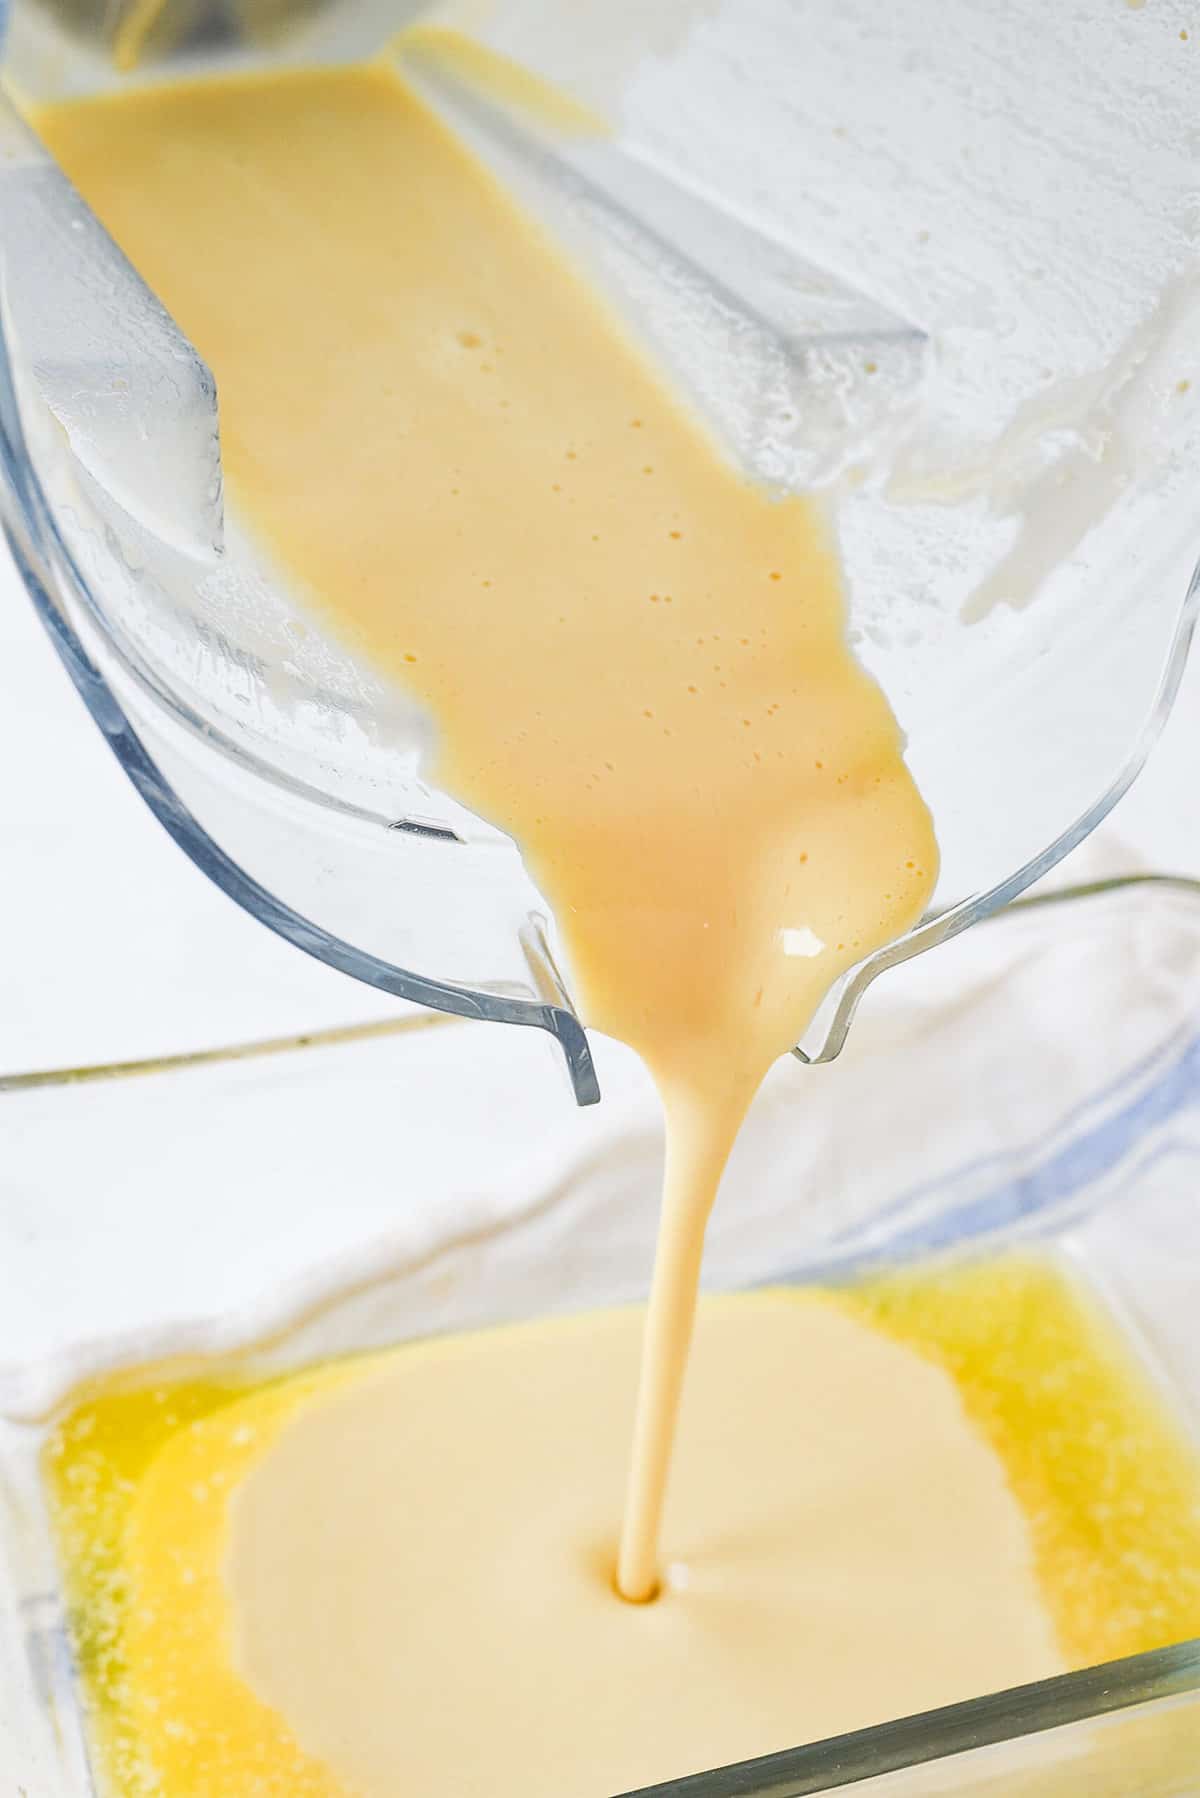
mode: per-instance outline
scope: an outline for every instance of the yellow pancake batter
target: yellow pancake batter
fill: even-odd
[[[933,887],[937,857],[929,818],[902,760],[900,736],[883,695],[848,653],[838,566],[822,517],[803,497],[776,498],[743,480],[604,310],[484,171],[383,64],[155,88],[41,110],[35,122],[53,151],[216,373],[225,471],[232,501],[326,617],[428,706],[440,730],[435,780],[516,838],[563,931],[584,1019],[638,1049],[661,1088],[668,1124],[667,1177],[618,1583],[628,1598],[651,1598],[658,1579],[657,1537],[707,1217],[732,1140],[765,1069],[798,1039],[835,976],[918,918]]]
[[[456,1798],[592,1798],[1178,1639],[1200,1630],[1200,1485],[1195,1454],[1096,1304],[1049,1262],[1017,1257],[943,1273],[917,1273],[838,1295],[782,1291],[703,1303],[664,1538],[664,1592],[655,1606],[622,1606],[610,1594],[621,1450],[637,1363],[638,1315],[629,1311],[437,1341],[330,1367],[253,1391],[174,1382],[92,1396],[62,1426],[47,1456],[104,1769],[118,1798],[257,1792],[263,1798],[454,1794]]]

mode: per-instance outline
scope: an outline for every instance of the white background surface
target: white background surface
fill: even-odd
[[[5,552],[0,551],[0,1074],[178,1052],[393,1015],[398,1004],[307,959],[246,916],[204,879],[165,836],[114,762],[59,665]],[[1121,872],[1145,866],[1200,875],[1200,657],[1194,657],[1179,703],[1149,767],[1096,841],[1082,850],[1087,868]]]

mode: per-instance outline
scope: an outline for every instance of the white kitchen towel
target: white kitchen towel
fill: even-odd
[[[638,1296],[649,1276],[662,1152],[662,1124],[652,1087],[634,1057],[614,1044],[596,1043],[604,1101],[589,1112],[574,1108],[552,1043],[537,1032],[455,1022],[408,1034],[148,1076],[0,1094],[6,1151],[0,1164],[0,1411],[35,1412],[84,1371],[166,1352],[228,1348],[284,1334],[283,1357],[518,1314]],[[843,1263],[867,1253],[933,1248],[955,1234],[1027,1227],[1094,1203],[1167,1139],[1193,1143],[1200,1106],[1200,892],[1154,885],[1009,914],[882,978],[868,996],[841,1060],[823,1068],[779,1063],[746,1124],[713,1219],[705,1278],[718,1286]]]

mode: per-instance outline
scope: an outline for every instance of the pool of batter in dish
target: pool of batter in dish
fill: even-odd
[[[420,1342],[248,1386],[232,1376],[181,1380],[165,1369],[83,1394],[49,1441],[45,1460],[97,1767],[112,1798],[198,1798],[198,1794],[598,1798],[1200,1633],[1200,1463],[1180,1424],[1098,1300],[1052,1259],[1014,1256],[828,1291],[786,1288],[702,1300],[663,1534],[661,1589],[652,1603],[627,1604],[613,1593],[628,1415],[637,1376],[641,1316],[635,1308]]]

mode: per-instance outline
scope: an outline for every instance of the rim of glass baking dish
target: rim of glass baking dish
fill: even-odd
[[[1078,1723],[1090,1722],[1116,1712],[1130,1713],[1200,1693],[1200,1640],[1192,1640],[948,1706],[737,1764],[621,1794],[617,1798],[807,1798],[925,1765],[937,1764],[944,1775],[946,1762],[957,1756],[1031,1738]],[[938,1791],[953,1791],[940,1777]]]

